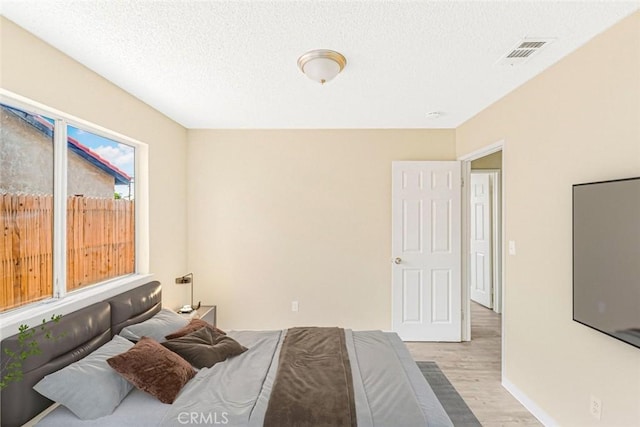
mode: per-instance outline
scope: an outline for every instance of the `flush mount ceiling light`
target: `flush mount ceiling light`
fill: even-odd
[[[308,77],[313,80],[323,84],[329,81],[339,74],[344,68],[346,64],[346,58],[341,54],[335,51],[324,49],[317,49],[304,53],[298,60],[298,65],[302,72]]]

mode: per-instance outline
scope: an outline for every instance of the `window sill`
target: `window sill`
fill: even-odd
[[[43,319],[49,320],[54,315],[64,315],[78,310],[149,282],[153,279],[153,274],[137,274],[120,278],[109,282],[73,292],[60,299],[51,299],[35,303],[0,314],[0,339],[17,334],[19,326],[23,324],[34,326],[40,325]]]

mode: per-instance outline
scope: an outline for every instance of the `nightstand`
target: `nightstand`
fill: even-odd
[[[201,306],[197,311],[197,317],[215,326],[216,326],[217,318],[216,314],[217,310],[216,304],[211,306]]]
[[[216,314],[216,305],[210,306],[201,306],[200,308],[189,313],[177,313],[188,319],[194,319],[198,318],[203,320],[215,326],[216,326],[217,317]]]

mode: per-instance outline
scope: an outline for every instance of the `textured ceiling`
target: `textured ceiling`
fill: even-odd
[[[290,1],[98,0],[80,1],[58,0],[0,0],[3,15],[186,127],[191,128],[449,128],[457,126],[640,7],[640,1],[589,2],[443,1]],[[297,67],[297,57],[314,48],[334,49],[347,56],[346,70],[324,87],[306,78]],[[525,64],[514,67],[495,64],[525,36],[556,39]],[[443,116],[434,120],[426,117],[430,111],[441,111]]]

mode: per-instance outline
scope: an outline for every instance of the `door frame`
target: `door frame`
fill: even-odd
[[[470,238],[470,184],[471,162],[502,150],[501,189],[501,245],[503,249],[501,256],[501,289],[502,305],[501,310],[502,314],[501,331],[501,376],[504,377],[505,367],[505,356],[504,352],[505,346],[505,313],[506,309],[505,262],[505,249],[506,199],[506,178],[505,163],[506,141],[503,139],[472,152],[458,157],[458,160],[462,162],[462,176],[463,180],[462,205],[462,278],[465,284],[469,283],[470,266],[469,264]],[[462,285],[462,292],[462,323],[463,327],[462,334],[463,341],[471,341],[471,318],[470,314],[471,304],[469,286]]]

